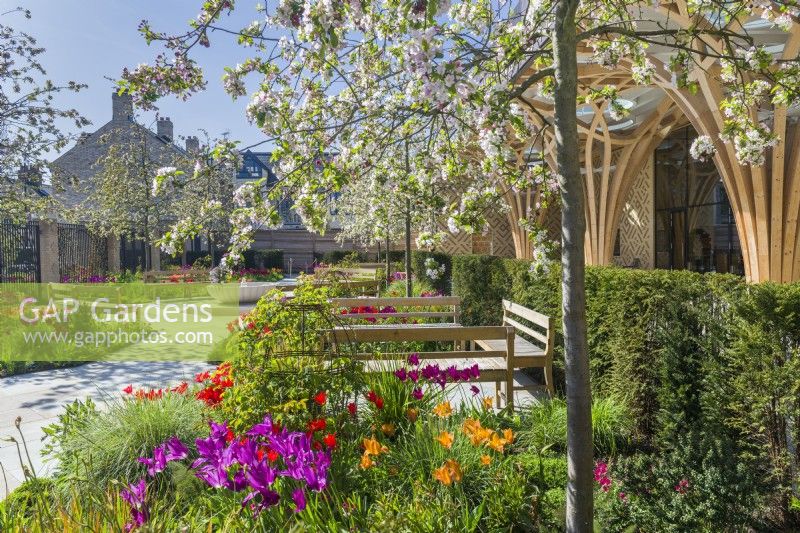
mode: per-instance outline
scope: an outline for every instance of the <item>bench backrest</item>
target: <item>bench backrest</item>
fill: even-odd
[[[552,355],[554,343],[554,329],[552,325],[550,317],[510,301],[504,299],[502,303],[503,307],[503,324],[514,327],[517,333],[524,337],[527,340],[539,346],[544,350],[546,355]]]
[[[460,312],[461,298],[450,296],[439,296],[435,297],[359,298],[335,298],[330,301],[337,315],[343,309],[349,310],[355,308],[372,307],[376,312],[358,313],[347,313],[338,315],[340,319],[357,320],[385,318],[413,319],[418,318],[432,318],[443,319],[453,323],[458,323],[460,319]],[[388,307],[394,308],[395,312],[382,310]],[[431,308],[446,308],[443,310],[431,310]]]
[[[508,360],[513,359],[514,339],[514,328],[506,326],[487,326],[455,327],[443,325],[415,328],[397,328],[371,327],[337,328],[327,331],[329,341],[335,345],[343,345],[363,343],[435,342],[454,342],[456,349],[452,351],[416,352],[420,359],[444,359],[463,358],[476,359],[513,356]],[[497,340],[505,340],[505,349],[481,351],[465,351],[458,347],[465,343],[476,339]],[[369,361],[373,360],[405,358],[409,352],[405,351],[401,353],[384,352],[377,354],[373,351],[355,353],[357,359]]]
[[[341,276],[342,278],[349,279],[376,279],[378,270],[376,267],[319,267],[315,268],[314,273],[315,275],[323,277],[327,275]]]

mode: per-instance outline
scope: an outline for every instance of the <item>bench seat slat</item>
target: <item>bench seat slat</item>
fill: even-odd
[[[445,306],[459,306],[461,302],[461,297],[444,297],[377,297],[355,298],[332,298],[331,302],[334,307],[358,307],[370,305],[401,307],[422,307]]]
[[[482,339],[505,339],[511,326],[500,326],[449,327],[444,324],[437,327],[411,328],[387,328],[370,326],[330,329],[333,340],[340,343],[365,342],[437,341],[452,341]]]
[[[422,366],[434,363],[431,361],[436,361],[457,359],[470,360],[472,365],[476,363],[480,365],[485,359],[505,357],[505,350],[500,351],[452,351],[430,352],[417,352]],[[405,362],[409,352],[401,353],[384,353],[380,354],[364,353],[358,353],[352,358],[362,361],[374,361],[378,360],[390,362],[397,362],[399,366],[408,366]],[[451,361],[445,366],[450,366],[455,363]]]
[[[453,312],[378,312],[374,313],[345,313],[335,315],[340,319],[346,319],[353,320],[371,318],[453,318],[454,314]]]
[[[454,365],[461,369],[478,363],[481,374],[479,380],[493,381],[497,379],[504,379],[507,370],[506,367],[505,358],[501,356],[476,359],[474,358],[455,358],[433,359],[425,359],[422,363],[422,367],[426,364],[438,364],[442,369]],[[365,361],[365,372],[386,372],[406,365],[404,360],[373,360]]]
[[[527,357],[531,356],[544,358],[546,354],[545,350],[533,344],[518,336],[515,336],[514,347],[514,354],[515,358]],[[500,340],[483,339],[475,341],[483,350],[505,350],[506,345],[504,340]]]

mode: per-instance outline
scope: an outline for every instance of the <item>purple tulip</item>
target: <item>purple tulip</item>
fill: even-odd
[[[163,445],[161,445],[154,448],[152,458],[144,457],[139,457],[138,461],[147,466],[147,472],[149,476],[154,477],[156,474],[161,472],[165,469],[167,461]]]
[[[419,360],[419,354],[415,352],[415,353],[410,354],[408,358],[408,363],[413,366],[418,366],[420,361]]]
[[[274,425],[271,417],[268,413],[264,418],[262,423],[254,425],[251,429],[246,435],[253,436],[258,436],[267,437],[271,435],[273,430]]]
[[[263,461],[251,464],[246,474],[249,485],[256,491],[262,493],[266,492],[276,479],[277,473],[275,469],[269,466],[269,465],[266,461]]]
[[[438,364],[432,365],[427,365],[421,368],[421,373],[423,378],[430,381],[435,379],[440,373],[440,368]]]
[[[446,369],[446,373],[449,378],[454,381],[459,379],[460,375],[459,371],[455,365],[452,365]]]
[[[422,389],[417,387],[412,391],[412,395],[416,400],[420,400],[422,399],[424,395]]]
[[[409,379],[414,383],[418,382],[419,376],[419,371],[415,369],[413,370],[408,371],[408,379]]]
[[[125,526],[125,531],[130,531],[141,526],[149,520],[149,510],[146,504],[146,495],[147,487],[145,478],[141,478],[137,483],[129,485],[127,489],[121,489],[120,494],[121,498],[127,502],[130,507],[131,519]]]
[[[407,369],[404,367],[394,371],[394,375],[402,382],[405,382],[408,376]]]
[[[302,489],[296,488],[292,493],[292,499],[295,504],[295,512],[299,512],[303,511],[306,507],[306,502],[305,495]]]
[[[163,445],[166,449],[166,461],[177,461],[185,459],[188,455],[189,449],[176,437],[170,437]]]

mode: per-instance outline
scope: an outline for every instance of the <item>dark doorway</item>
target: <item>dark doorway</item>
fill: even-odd
[[[725,272],[743,275],[744,271],[739,242],[733,215],[724,186],[713,161],[699,162],[690,157],[689,148],[696,137],[695,131],[689,127],[674,132],[666,138],[656,150],[655,157],[655,237],[656,267],[667,269],[687,269],[700,272]]]

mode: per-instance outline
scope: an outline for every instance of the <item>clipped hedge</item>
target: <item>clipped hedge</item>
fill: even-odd
[[[789,463],[800,460],[799,455],[791,455],[786,442],[800,440],[800,284],[748,284],[740,277],[718,274],[700,274],[687,271],[635,270],[610,267],[586,267],[588,345],[593,393],[601,397],[613,396],[630,410],[635,424],[634,432],[641,446],[671,449],[677,446],[682,435],[695,428],[729,437],[736,445],[730,452],[745,458],[765,479],[784,489],[791,483]],[[453,258],[453,292],[462,298],[464,324],[498,324],[501,319],[500,299],[507,298],[553,317],[556,330],[555,377],[563,383],[563,340],[561,333],[561,292],[559,268],[541,276],[529,272],[529,262],[482,256],[457,256]]]
[[[259,269],[284,268],[284,255],[283,250],[277,249],[264,249],[262,250],[248,250],[243,253],[245,268]]]
[[[460,255],[452,257],[452,293],[462,298],[461,318],[463,325],[498,325],[502,317],[501,300],[509,295],[510,283],[503,259],[495,256],[481,255]]]
[[[391,263],[402,263],[405,259],[405,250],[389,250],[389,258]],[[384,249],[379,255],[379,262],[386,262],[386,253]]]
[[[340,263],[346,259],[353,259],[357,262],[365,262],[369,261],[369,254],[363,252],[351,250],[331,250],[320,255],[315,253],[315,258],[328,265],[332,265]]]

